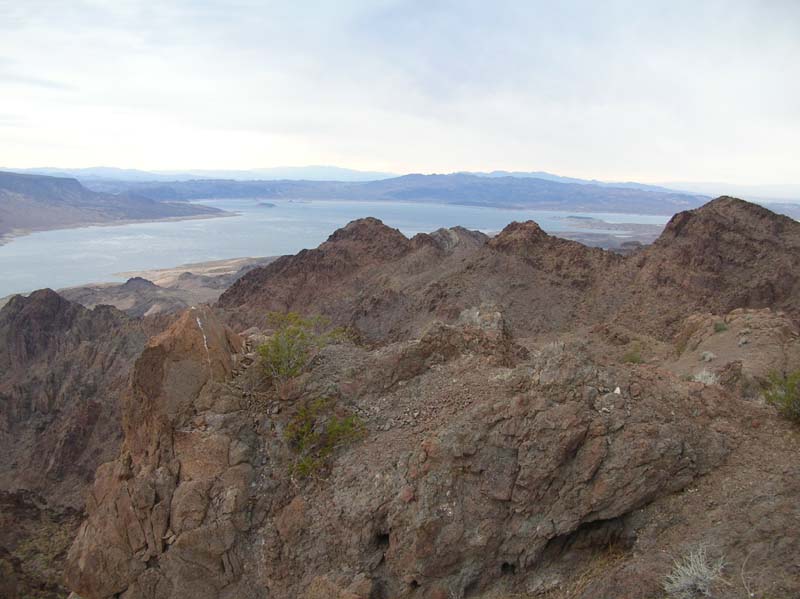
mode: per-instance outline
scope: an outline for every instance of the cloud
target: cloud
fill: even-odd
[[[543,2],[498,0],[490,4],[471,0],[292,2],[169,0],[162,2],[30,0],[0,3],[0,75],[4,109],[35,124],[26,137],[0,146],[0,163],[28,166],[44,163],[81,166],[102,163],[145,168],[241,168],[293,164],[323,163],[392,171],[444,171],[468,169],[550,170],[578,176],[654,180],[731,179],[743,182],[797,180],[794,150],[800,129],[800,86],[795,65],[800,63],[800,3],[793,0],[644,3],[623,0]]]

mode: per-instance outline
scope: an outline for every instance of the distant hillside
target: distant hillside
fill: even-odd
[[[673,192],[680,191],[692,193],[698,192],[700,190],[683,188],[671,188],[634,182],[611,182],[592,179],[591,180],[562,176],[542,171],[523,172],[519,171],[492,171],[490,172],[476,172],[470,173],[478,176],[494,178],[501,177],[535,178],[565,183],[588,184],[596,185],[606,187],[612,187],[629,188],[662,192]]]
[[[528,177],[485,177],[469,174],[429,175],[412,174],[385,180],[362,182],[281,180],[273,181],[196,180],[179,182],[119,183],[108,185],[106,189],[115,192],[132,191],[163,200],[182,200],[208,198],[324,199],[369,200],[375,201],[384,200],[518,208],[596,212],[618,212],[671,215],[679,211],[697,207],[706,201],[705,197],[691,194],[562,182]]]
[[[333,166],[313,165],[304,166],[230,170],[220,169],[200,169],[157,171],[148,171],[110,167],[67,168],[44,167],[24,169],[10,169],[22,173],[75,178],[92,189],[105,192],[103,182],[114,181],[136,182],[155,181],[182,181],[198,179],[267,180],[293,179],[302,180],[370,181],[394,177],[394,174],[374,171],[363,171]]]
[[[132,192],[125,192],[119,195],[95,192],[87,189],[74,179],[4,172],[0,172],[0,244],[9,234],[37,230],[43,230],[84,225],[109,223],[133,220],[156,220],[164,218],[187,218],[218,215],[224,212],[213,208],[186,204],[157,201]]]

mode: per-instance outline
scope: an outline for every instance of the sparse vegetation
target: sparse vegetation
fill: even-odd
[[[364,435],[365,429],[363,422],[357,415],[340,416],[334,413],[335,402],[331,399],[323,398],[303,403],[284,429],[284,437],[292,450],[298,456],[293,468],[293,473],[302,478],[315,474],[326,465],[328,459],[336,449],[351,443]]]
[[[715,333],[719,333],[727,331],[729,328],[727,324],[723,321],[716,321],[714,324],[714,331]]]
[[[796,422],[800,422],[800,369],[787,375],[774,372],[769,376],[767,386],[764,393],[767,402],[777,407],[778,411],[787,418]]]
[[[338,329],[331,329],[329,319],[320,316],[306,317],[293,312],[285,313],[270,312],[267,317],[267,322],[274,332],[259,349],[262,365],[266,376],[277,388],[303,372],[312,358],[322,347],[341,338],[343,333]]]
[[[710,371],[706,369],[704,369],[699,372],[692,376],[692,381],[701,383],[705,385],[715,385],[719,383],[719,378],[717,374]]]
[[[708,555],[705,547],[700,546],[694,549],[681,558],[674,561],[673,568],[664,580],[663,589],[671,599],[694,599],[698,597],[711,597],[714,584],[721,578],[724,567],[724,559],[712,560]]]
[[[644,362],[644,360],[641,354],[641,347],[637,344],[635,344],[634,347],[627,351],[623,356],[623,362],[633,364],[640,364]]]

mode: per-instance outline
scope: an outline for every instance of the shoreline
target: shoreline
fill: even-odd
[[[186,216],[178,216],[166,217],[155,219],[129,219],[110,221],[79,223],[61,226],[36,228],[24,228],[12,229],[10,232],[0,235],[0,247],[8,244],[16,239],[36,233],[44,232],[95,227],[106,227],[121,226],[133,224],[140,224],[164,222],[171,222],[233,217],[242,214],[238,212],[222,210],[220,214],[201,214]]]
[[[280,256],[246,256],[231,258],[181,264],[170,267],[117,272],[112,275],[127,279],[138,277],[143,278],[163,287],[167,287],[175,283],[180,276],[187,272],[197,276],[216,277],[233,274],[244,267],[255,264],[260,266],[266,265]],[[92,285],[113,285],[122,283],[97,283]],[[86,285],[79,285],[74,287],[83,287]]]
[[[113,276],[123,277],[127,279],[141,277],[165,289],[171,288],[182,274],[188,272],[194,275],[215,278],[233,274],[247,265],[263,266],[281,256],[267,256],[263,257],[249,256],[181,264],[170,267],[113,273]],[[83,289],[100,289],[116,287],[125,284],[125,281],[96,281],[54,289],[58,293]],[[6,296],[0,297],[0,309],[15,295],[27,296],[35,290],[27,292],[10,294]]]

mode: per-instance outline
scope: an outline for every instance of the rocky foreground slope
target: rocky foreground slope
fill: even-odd
[[[709,591],[713,597],[793,598],[800,594],[799,430],[763,401],[761,387],[771,370],[800,370],[798,291],[800,224],[731,198],[721,198],[693,212],[676,215],[657,243],[626,258],[546,235],[533,223],[514,223],[494,238],[457,228],[409,238],[373,219],[354,221],[319,247],[251,271],[225,292],[217,306],[190,309],[146,344],[117,403],[123,435],[115,458],[99,467],[86,497],[86,517],[64,562],[65,584],[78,596],[88,598],[330,598],[349,599],[511,597],[641,599],[665,597],[662,585],[677,558],[701,551],[723,564]],[[254,350],[269,334],[263,315],[270,310],[325,314],[350,333],[319,352],[302,375],[281,386],[267,383]],[[10,556],[1,566],[21,572],[19,557]],[[9,327],[3,338],[18,339],[20,328]],[[20,297],[0,311],[24,307]],[[323,443],[307,462],[310,443]],[[54,456],[72,445],[54,447]]]

